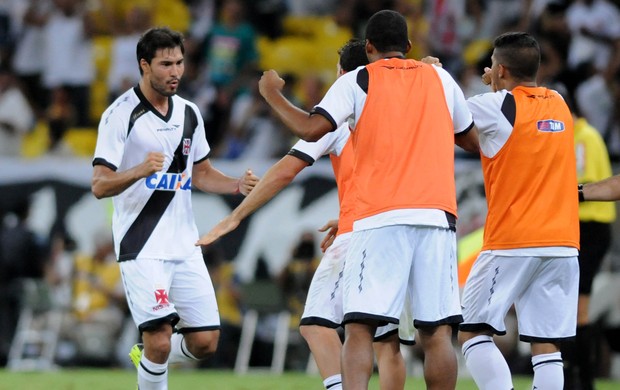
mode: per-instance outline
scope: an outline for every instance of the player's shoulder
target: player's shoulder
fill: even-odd
[[[200,112],[198,107],[196,104],[189,100],[176,94],[172,96],[174,106],[181,107],[188,106],[198,114]]]
[[[513,98],[512,93],[507,90],[504,89],[493,92],[493,91],[478,94],[468,98],[467,102],[471,104],[500,104],[508,98]]]
[[[131,113],[140,102],[139,98],[136,94],[133,89],[129,89],[114,100],[104,111],[102,115],[102,120],[108,121],[113,118],[120,120],[131,115]]]

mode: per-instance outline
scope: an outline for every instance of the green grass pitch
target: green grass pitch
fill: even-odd
[[[4,370],[0,370],[0,390],[120,390],[124,389],[135,390],[136,376],[135,371],[118,369],[63,369],[52,372],[11,372]],[[186,370],[172,369],[169,376],[169,389],[190,390],[210,389],[229,390],[317,390],[322,388],[321,379],[317,376],[310,376],[303,373],[296,373],[288,372],[282,375],[274,375],[267,373],[252,373],[241,376],[236,375],[231,371],[224,371],[205,369]],[[531,377],[519,377],[515,379],[515,390],[531,390]],[[425,388],[422,378],[407,377],[406,390]],[[620,382],[604,381],[597,381],[597,390],[610,390],[620,388]],[[476,388],[472,381],[468,379],[459,379],[457,386],[457,390],[475,390]],[[378,378],[375,374],[371,380],[370,389],[378,389]]]

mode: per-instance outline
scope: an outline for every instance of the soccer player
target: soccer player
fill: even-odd
[[[345,337],[341,360],[344,387],[348,389],[366,389],[373,369],[372,343],[377,327],[390,323],[397,324],[405,306],[411,311],[425,357],[424,366],[426,384],[428,389],[452,389],[456,386],[457,370],[456,356],[451,342],[453,325],[462,321],[456,271],[454,142],[469,150],[477,150],[477,141],[472,120],[462,92],[452,77],[441,68],[405,58],[410,46],[405,17],[394,11],[384,10],[376,13],[369,19],[366,31],[366,51],[371,64],[349,72],[338,79],[310,115],[289,102],[281,93],[284,82],[273,69],[264,73],[258,85],[261,94],[294,134],[308,141],[318,140],[352,118],[353,165],[354,223],[343,276],[343,302]]]
[[[130,356],[138,368],[138,385],[141,390],[167,389],[167,363],[207,358],[215,352],[219,335],[219,316],[213,287],[200,250],[194,244],[199,237],[192,212],[191,187],[215,193],[248,193],[259,179],[249,171],[241,178],[228,177],[213,167],[208,158],[210,148],[206,141],[203,121],[196,105],[176,95],[184,69],[184,48],[182,34],[165,28],[154,28],[145,32],[137,44],[137,57],[141,78],[138,85],[122,94],[102,115],[93,163],[92,191],[97,198],[114,197],[113,235],[128,305],[143,340],[143,353],[135,346]]]
[[[459,339],[468,369],[480,389],[508,390],[513,388],[509,367],[493,340],[492,336],[506,334],[504,318],[511,306],[515,305],[520,341],[530,342],[534,372],[533,389],[563,389],[562,359],[559,347],[560,341],[575,337],[579,271],[577,258],[579,245],[579,228],[576,167],[574,147],[573,120],[567,104],[557,92],[537,85],[536,81],[540,58],[539,44],[527,33],[516,32],[500,35],[494,41],[491,68],[485,69],[483,80],[491,85],[493,91],[470,98],[468,103],[478,130],[482,167],[488,206],[482,250],[474,264],[465,285],[462,298],[463,321],[460,325]]]
[[[328,222],[320,231],[329,231],[321,245],[325,254],[312,279],[300,325],[300,332],[309,345],[326,388],[333,390],[341,389],[340,355],[342,344],[336,329],[342,325],[342,298],[341,275],[353,223],[351,218],[353,193],[351,187],[353,153],[349,125],[345,123],[335,131],[327,134],[316,142],[298,141],[287,155],[270,168],[250,195],[230,214],[199,240],[199,245],[207,245],[236,228],[240,222],[274,196],[287,185],[305,168],[312,165],[321,156],[330,154],[337,183],[340,209],[340,220]],[[402,389],[405,383],[406,373],[404,362],[399,347],[398,327],[391,324],[377,330],[375,347],[382,389]],[[337,66],[338,77],[368,63],[364,40],[351,40],[339,50],[340,57]],[[403,323],[402,334],[404,344],[413,344],[414,328]]]

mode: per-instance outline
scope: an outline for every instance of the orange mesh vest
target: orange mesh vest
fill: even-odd
[[[343,234],[353,231],[354,213],[354,202],[355,198],[353,190],[353,164],[354,160],[353,153],[353,148],[351,139],[349,139],[338,157],[330,153],[330,157],[336,180],[338,190],[339,204],[340,209],[338,227],[338,234]]]
[[[543,88],[518,87],[512,90],[515,101],[516,112],[512,133],[503,147],[493,158],[481,157],[488,208],[488,212],[484,232],[483,250],[554,246],[579,247],[579,230],[576,167],[572,116],[563,100],[556,92]]]
[[[447,105],[441,80],[432,66],[417,61],[392,58],[387,60],[380,60],[368,65],[368,93],[364,108],[352,134],[355,163],[355,220],[392,210],[403,209],[440,209],[456,215],[454,168],[454,132],[452,119]]]

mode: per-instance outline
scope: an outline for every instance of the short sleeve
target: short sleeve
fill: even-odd
[[[356,76],[359,70],[364,68],[359,68],[354,71],[349,72],[338,78],[334,84],[329,89],[319,104],[314,108],[313,113],[325,116],[332,124],[334,131],[344,123],[346,123],[349,117],[354,116],[355,112],[355,108],[356,94],[360,93],[364,93],[356,82]]]
[[[455,134],[458,134],[471,128],[473,120],[472,115],[468,107],[467,102],[461,89],[449,73],[442,68],[434,66],[441,80],[443,86],[447,104],[451,113],[454,127]]]
[[[349,136],[350,131],[346,122],[335,131],[328,133],[315,142],[309,142],[302,140],[300,140],[293,146],[290,154],[298,157],[310,164],[312,164],[322,156],[328,154],[339,156]]]
[[[117,170],[121,163],[123,158],[128,130],[128,124],[122,120],[115,110],[111,109],[103,115],[98,128],[98,134],[93,163],[93,165],[105,165],[114,170]]]

